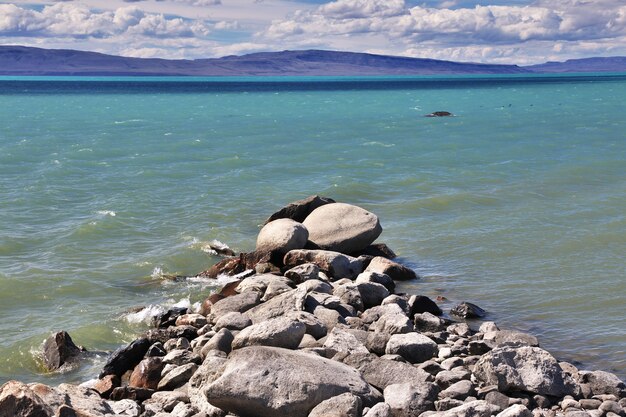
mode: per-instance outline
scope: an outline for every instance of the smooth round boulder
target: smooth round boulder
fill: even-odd
[[[278,219],[266,224],[261,230],[257,238],[256,251],[261,252],[272,252],[276,251],[282,254],[284,254],[294,249],[300,249],[304,248],[307,242],[309,235],[307,228],[300,223],[290,219]]]
[[[378,216],[360,207],[343,203],[330,203],[317,208],[307,216],[303,223],[309,233],[309,240],[322,249],[348,254],[354,253],[363,250],[378,238],[382,231]]]

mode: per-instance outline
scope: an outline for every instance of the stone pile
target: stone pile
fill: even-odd
[[[416,279],[414,271],[390,259],[395,255],[384,245],[371,245],[382,231],[376,216],[360,208],[317,197],[294,203],[271,217],[258,236],[256,252],[221,261],[210,273],[236,274],[235,280],[205,301],[201,314],[177,308],[155,318],[155,327],[111,355],[93,387],[27,385],[12,381],[0,388],[0,416],[39,416],[228,417],[414,417],[492,417],[626,417],[626,385],[612,373],[580,371],[570,363],[560,362],[540,347],[535,336],[498,328],[494,322],[484,322],[475,330],[460,318],[457,322],[445,317],[436,302],[421,294],[395,294],[395,280]],[[480,307],[465,302],[453,310],[456,314],[474,317],[486,314]]]

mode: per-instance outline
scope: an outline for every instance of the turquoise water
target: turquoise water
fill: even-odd
[[[162,274],[193,275],[220,259],[206,252],[206,244],[215,238],[242,252],[253,249],[260,222],[286,203],[315,193],[362,206],[378,214],[384,229],[381,238],[424,278],[402,288],[431,296],[444,295],[451,304],[465,300],[481,305],[502,326],[536,333],[543,345],[562,359],[580,362],[584,368],[612,370],[626,378],[626,265],[626,122],[623,99],[626,94],[626,76],[615,74],[607,77],[579,76],[323,79],[54,79],[0,78],[0,383],[10,379],[54,383],[92,379],[102,364],[102,355],[93,355],[78,368],[51,374],[42,373],[34,354],[50,331],[68,330],[76,342],[95,352],[113,349],[131,340],[146,327],[142,314],[128,314],[131,307],[198,303],[216,286],[211,280],[167,281]],[[453,118],[422,118],[437,109],[454,112]]]

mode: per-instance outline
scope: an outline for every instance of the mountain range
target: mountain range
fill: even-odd
[[[228,56],[220,58],[188,60],[173,60],[153,58],[131,58],[84,51],[47,49],[19,46],[0,46],[0,75],[49,75],[116,76],[352,76],[375,75],[443,75],[466,74],[514,74],[588,72],[626,72],[626,57],[601,57],[569,60],[564,62],[548,62],[540,65],[526,66],[467,63],[429,59],[378,55],[362,53],[316,50],[253,53],[241,56]]]

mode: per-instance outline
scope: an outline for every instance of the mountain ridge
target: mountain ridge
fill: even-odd
[[[626,71],[626,57],[592,58],[554,62],[530,66],[473,63],[350,52],[315,50],[291,50],[276,52],[261,52],[238,56],[232,55],[219,58],[207,58],[191,60],[173,60],[158,58],[138,58],[109,55],[96,52],[65,49],[48,49],[20,46],[0,46],[0,75],[24,75],[133,76],[303,76],[416,75],[517,74],[597,71]]]

